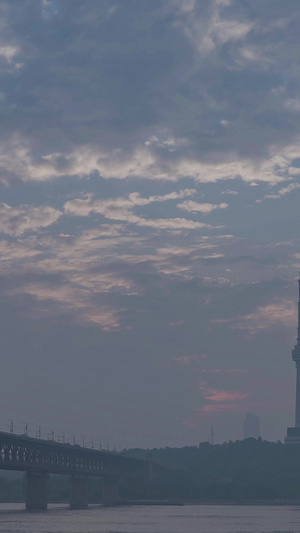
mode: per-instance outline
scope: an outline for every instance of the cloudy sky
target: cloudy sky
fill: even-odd
[[[57,437],[65,435],[116,448],[191,445],[208,439],[212,425],[217,442],[241,438],[244,414],[251,411],[261,417],[262,437],[272,440],[284,439],[286,427],[294,424],[295,369],[290,354],[296,339],[297,279],[300,262],[299,206],[300,202],[300,1],[296,0],[91,0],[0,0],[0,249],[1,327],[0,430],[8,430],[11,418],[16,432],[22,432],[26,422],[32,436],[39,424],[45,437],[53,428]]]

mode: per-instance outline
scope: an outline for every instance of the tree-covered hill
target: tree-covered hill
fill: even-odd
[[[231,442],[213,446],[206,442],[202,443],[198,446],[178,448],[164,448],[145,451],[140,449],[127,450],[123,452],[136,457],[145,457],[150,454],[153,461],[174,469],[174,476],[178,475],[178,483],[182,477],[182,490],[177,486],[177,496],[205,499],[273,499],[300,498],[300,445],[286,445],[279,442],[275,443],[251,438],[241,441]]]

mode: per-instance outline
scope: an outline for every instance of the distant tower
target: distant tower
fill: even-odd
[[[246,413],[246,416],[243,423],[243,439],[252,438],[258,439],[260,435],[260,421],[259,417],[254,414],[250,413]]]
[[[298,306],[298,326],[297,343],[292,351],[292,357],[295,362],[297,370],[296,387],[296,398],[295,421],[295,427],[289,428],[287,430],[287,436],[285,439],[286,443],[300,443],[300,275],[299,273],[298,283],[299,287]]]

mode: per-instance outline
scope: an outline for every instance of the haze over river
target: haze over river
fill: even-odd
[[[121,507],[105,509],[98,506],[92,506],[86,511],[69,511],[66,506],[50,505],[47,513],[25,513],[23,504],[0,504],[0,533],[300,533],[300,507],[294,506],[242,506],[194,505],[162,507],[154,506]]]

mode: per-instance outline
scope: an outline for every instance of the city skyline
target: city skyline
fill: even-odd
[[[26,423],[32,436],[40,425],[44,437],[54,429],[56,435],[67,435],[121,448],[192,445],[208,439],[213,426],[215,443],[241,438],[242,419],[247,411],[260,417],[265,440],[284,440],[286,428],[294,426],[295,370],[291,355],[297,329],[297,277],[300,265],[299,234],[300,168],[299,3],[278,1],[190,0],[91,0],[84,2],[70,0],[0,1],[1,24],[0,49],[0,174],[1,398],[0,431],[8,431],[13,418],[15,432],[23,432]]]

